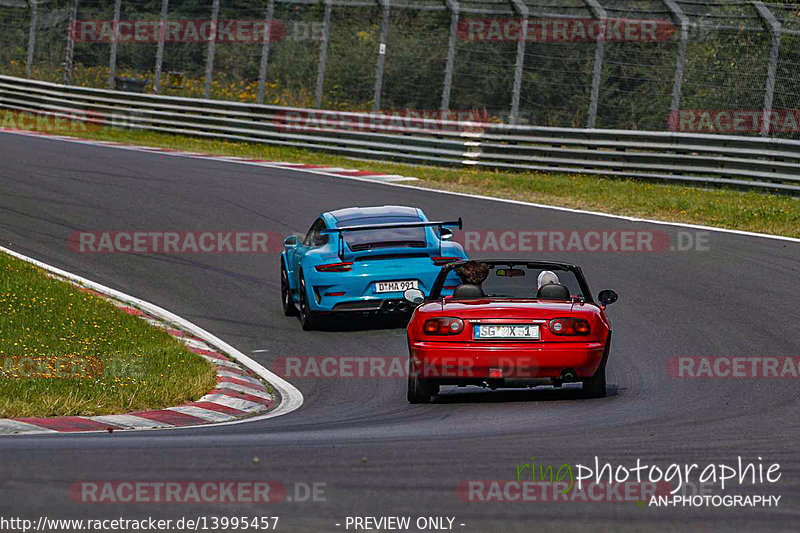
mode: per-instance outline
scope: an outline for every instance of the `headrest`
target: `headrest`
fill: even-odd
[[[478,298],[484,297],[485,295],[483,291],[479,286],[470,284],[460,284],[456,289],[453,294],[453,298],[457,299]]]
[[[537,298],[555,300],[570,300],[571,297],[569,289],[563,285],[559,284],[546,284],[539,288],[537,292]]]

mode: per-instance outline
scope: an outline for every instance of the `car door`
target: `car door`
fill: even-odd
[[[298,275],[304,255],[313,247],[320,237],[321,230],[325,228],[325,224],[322,218],[318,218],[312,225],[305,236],[290,253],[290,268],[294,276],[299,279]]]

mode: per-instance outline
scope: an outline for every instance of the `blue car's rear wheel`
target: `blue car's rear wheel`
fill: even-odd
[[[285,316],[294,316],[297,314],[297,310],[292,299],[291,290],[289,284],[288,276],[283,261],[281,261],[281,270],[280,274],[281,278],[281,296],[283,312]]]
[[[299,317],[302,329],[306,331],[312,330],[316,328],[318,320],[317,315],[310,310],[310,305],[308,299],[308,294],[304,278],[301,271],[299,281]]]

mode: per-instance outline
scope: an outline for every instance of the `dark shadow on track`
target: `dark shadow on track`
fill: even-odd
[[[608,385],[606,391],[606,398],[598,399],[588,399],[583,397],[581,387],[577,385],[569,385],[561,388],[546,387],[529,389],[502,389],[496,390],[482,389],[470,386],[462,389],[450,388],[445,389],[434,399],[433,403],[444,404],[475,403],[539,402],[568,401],[582,400],[588,402],[602,401],[611,397],[619,396],[620,388],[616,385]]]
[[[378,316],[363,316],[343,317],[339,316],[331,317],[321,317],[317,319],[316,330],[330,332],[355,331],[368,330],[405,329],[408,323],[409,317],[399,317],[376,315]]]

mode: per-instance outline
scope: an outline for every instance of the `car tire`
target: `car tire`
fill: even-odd
[[[305,331],[310,331],[316,329],[318,320],[316,313],[312,312],[309,305],[307,291],[304,279],[301,271],[299,281],[299,298],[300,302],[299,317],[302,329]]]
[[[410,404],[425,404],[430,403],[432,397],[438,394],[440,385],[432,383],[428,380],[420,378],[415,375],[410,375],[408,379],[407,399]]]
[[[292,297],[288,279],[288,275],[283,261],[281,261],[281,267],[280,271],[281,281],[281,294],[282,306],[284,315],[289,317],[297,315],[297,309],[292,299]]]
[[[606,380],[605,363],[596,371],[595,375],[583,382],[583,397],[588,398],[601,398],[606,396]]]

